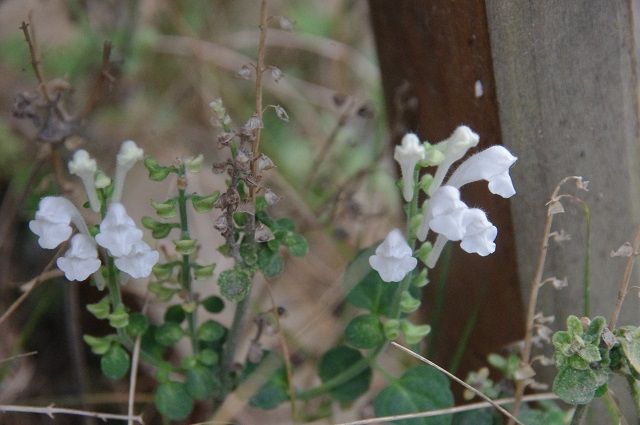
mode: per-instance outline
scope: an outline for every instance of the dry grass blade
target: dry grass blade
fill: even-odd
[[[483,393],[436,364],[411,350],[397,343],[392,341],[391,344],[409,354],[419,360],[435,368],[474,393],[488,402],[492,406],[502,413],[511,420],[512,420],[521,425],[525,425],[521,422],[509,412]]]
[[[29,413],[46,415],[53,419],[56,414],[72,415],[75,416],[91,417],[100,419],[104,421],[109,420],[128,421],[133,420],[135,423],[144,424],[144,422],[141,415],[134,416],[105,413],[64,408],[57,408],[52,405],[45,407],[22,406],[14,405],[0,405],[0,413]]]
[[[481,409],[495,405],[500,405],[513,403],[516,398],[493,399],[493,403],[485,402],[480,402],[443,409],[434,410],[416,413],[372,418],[338,424],[335,425],[360,425],[375,424],[401,420],[440,416],[441,415],[451,414]],[[531,395],[523,397],[523,401],[531,402],[557,399],[558,397],[552,393],[545,393],[541,394]]]

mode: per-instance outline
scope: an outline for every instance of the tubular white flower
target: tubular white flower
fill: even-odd
[[[100,203],[97,195],[95,183],[95,176],[97,169],[97,167],[95,159],[91,158],[87,151],[82,149],[76,151],[73,156],[73,158],[68,164],[68,168],[70,173],[77,176],[81,179],[86,191],[91,209],[96,212],[100,212]]]
[[[400,165],[403,183],[403,196],[406,202],[412,201],[414,190],[414,174],[415,168],[418,162],[425,159],[426,152],[420,141],[416,135],[412,133],[408,133],[402,138],[401,145],[395,147],[394,158]]]
[[[369,263],[373,269],[378,272],[383,281],[388,282],[399,282],[403,280],[405,276],[417,266],[417,259],[412,256],[412,251],[399,229],[393,229],[376,249],[375,254],[369,257]]]
[[[141,240],[133,244],[131,251],[127,255],[119,257],[115,259],[115,264],[117,268],[135,278],[142,278],[147,277],[150,275],[152,268],[157,262],[159,258],[159,254],[158,251],[154,250],[147,244]]]
[[[107,249],[112,256],[117,257],[128,255],[132,250],[134,244],[142,240],[142,231],[136,227],[135,223],[128,215],[123,205],[119,203],[111,203],[105,217],[100,225],[100,233],[97,234],[95,239],[99,245]]]
[[[436,232],[444,235],[450,240],[459,240],[463,237],[464,231],[462,224],[462,213],[468,209],[467,205],[460,200],[460,194],[457,188],[446,185],[438,188],[427,202],[420,227],[417,232],[417,236],[419,240],[424,241],[430,228]]]
[[[131,140],[128,140],[123,143],[117,156],[117,161],[114,185],[114,191],[112,197],[112,202],[120,202],[125,178],[129,171],[137,161],[142,160],[144,152],[141,148],[139,148],[135,142]]]
[[[75,206],[70,201],[63,197],[57,196],[48,196],[41,199],[34,220],[29,221],[29,227],[32,232],[39,236],[38,243],[42,248],[51,249],[55,248],[70,237],[72,233],[71,223],[73,223],[80,232],[89,235],[88,229],[84,220]]]
[[[515,191],[509,173],[509,169],[515,162],[518,159],[510,153],[507,149],[499,145],[495,145],[472,156],[463,162],[451,176],[446,184],[459,188],[468,183],[480,180],[485,180],[489,182],[488,188],[492,193],[500,195],[504,198],[508,198],[514,195]]]
[[[429,195],[432,195],[441,185],[451,165],[463,157],[469,149],[476,146],[479,142],[479,136],[466,126],[459,126],[450,137],[441,143],[445,145],[445,150],[444,152],[445,158],[438,167],[432,183],[429,189]]]
[[[494,241],[497,235],[497,228],[488,220],[484,211],[476,208],[472,208],[467,210],[463,216],[462,222],[465,229],[465,234],[461,241],[461,248],[469,253],[475,253],[481,256],[486,256],[494,252],[496,247]]]
[[[66,278],[70,281],[83,281],[98,270],[101,264],[94,241],[88,236],[79,232],[73,236],[70,243],[71,247],[67,251],[63,257],[58,258],[56,262],[59,269],[64,272]]]

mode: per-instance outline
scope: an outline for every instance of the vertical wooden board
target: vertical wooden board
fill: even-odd
[[[371,15],[381,68],[393,143],[397,143],[405,132],[414,131],[423,139],[436,142],[448,137],[455,127],[463,123],[474,129],[481,137],[481,148],[500,143],[500,137],[487,26],[483,0],[405,0],[398,2],[383,0],[370,0]],[[448,282],[441,333],[437,341],[437,359],[447,365],[461,337],[463,329],[476,303],[481,302],[480,313],[460,373],[463,377],[467,370],[486,364],[485,354],[519,338],[523,334],[522,315],[508,200],[489,194],[485,182],[464,187],[463,198],[469,205],[482,207],[499,230],[496,253],[485,258],[463,252],[455,245]],[[423,295],[428,320],[434,303],[435,283],[431,283]],[[477,80],[482,84],[483,94],[477,98],[475,90]],[[482,284],[488,285],[487,296],[480,300]],[[430,275],[438,276],[438,269]]]
[[[520,158],[512,174],[520,196],[511,203],[523,293],[528,293],[542,232],[546,201],[557,182],[566,175],[581,175],[590,181],[590,192],[581,196],[590,206],[592,217],[592,315],[601,314],[610,318],[624,266],[624,259],[610,257],[610,252],[633,238],[632,233],[640,221],[640,166],[636,50],[631,2],[625,1],[486,0],[503,140]],[[568,314],[582,312],[582,287],[585,245],[584,220],[579,208],[568,207],[568,213],[559,218],[557,228],[564,228],[573,238],[559,247],[552,245],[545,275],[568,276],[569,287],[557,292],[550,288],[543,289],[541,309],[547,314],[554,314],[561,327]],[[635,294],[629,294],[619,323],[638,324],[640,305]]]

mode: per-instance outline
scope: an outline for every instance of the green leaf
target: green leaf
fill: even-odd
[[[129,323],[127,327],[127,332],[130,336],[135,337],[144,334],[149,327],[149,322],[145,315],[141,313],[134,313],[129,316]]]
[[[234,302],[238,302],[242,300],[247,296],[251,283],[251,277],[248,271],[237,264],[231,269],[222,272],[219,276],[218,283],[220,287],[222,295],[227,299]]]
[[[640,342],[636,339],[628,340],[624,336],[617,339],[620,343],[624,353],[630,365],[634,368],[637,373],[640,373]]]
[[[155,264],[152,269],[152,271],[155,277],[160,280],[165,280],[170,278],[173,273],[173,269],[180,263],[173,261],[172,262]]]
[[[155,330],[155,338],[156,342],[162,346],[167,347],[175,344],[184,336],[184,332],[180,326],[180,325],[174,322],[166,322]]]
[[[591,369],[581,370],[570,367],[562,367],[556,376],[553,383],[553,392],[559,396],[564,401],[569,404],[575,405],[580,404],[588,404],[594,398],[596,390],[601,384],[594,373]]]
[[[289,400],[288,382],[284,366],[276,369],[268,379],[250,399],[249,404],[253,407],[267,410],[272,409]],[[270,354],[264,350],[259,363],[248,362],[242,373],[241,380],[246,379],[254,373],[259,366]]]
[[[102,356],[100,364],[101,364],[101,369],[104,375],[109,378],[115,380],[119,379],[125,376],[129,369],[130,361],[129,354],[118,344],[114,343],[108,351]]]
[[[224,308],[224,301],[219,297],[214,295],[209,297],[205,299],[201,302],[203,307],[209,312],[214,314],[221,312]]]
[[[355,306],[369,311],[374,314],[387,316],[391,316],[391,301],[395,295],[396,286],[383,281],[375,270],[370,270],[366,275],[349,293],[345,299]],[[349,271],[346,272],[345,281],[349,275]]]
[[[212,366],[216,365],[219,361],[219,354],[215,351],[211,349],[202,349],[198,354],[198,358],[201,363],[207,366]]]
[[[203,400],[211,396],[216,390],[221,391],[222,387],[221,383],[214,376],[213,371],[203,366],[197,366],[187,369],[185,387],[190,396],[197,400]]]
[[[148,286],[149,291],[155,295],[160,301],[166,302],[170,300],[173,296],[179,292],[179,290],[172,288],[170,288],[159,282],[151,282]]]
[[[223,337],[226,331],[224,327],[219,323],[213,320],[210,320],[203,323],[198,329],[197,334],[197,338],[202,341],[209,342],[217,341]]]
[[[177,421],[186,419],[193,409],[193,400],[187,391],[184,384],[177,382],[170,381],[160,385],[157,390],[154,399],[156,407],[161,414],[171,420]]]
[[[268,206],[268,204],[264,196],[257,196],[256,199],[255,206],[256,212],[261,212],[265,210]]]
[[[325,353],[321,359],[318,366],[318,373],[323,383],[328,381],[364,358],[362,354],[357,350],[344,346],[338,346]],[[351,402],[359,397],[367,391],[371,382],[372,373],[371,369],[368,365],[364,370],[350,380],[346,382],[330,391],[331,397],[338,401],[345,403]]]
[[[192,268],[194,273],[194,278],[197,280],[201,280],[208,279],[212,277],[216,265],[212,264],[204,266],[197,264],[192,264]]]
[[[180,240],[174,240],[173,242],[175,246],[177,252],[183,255],[190,255],[194,253],[197,246],[197,240],[193,239],[182,239]]]
[[[463,412],[458,413],[454,415],[452,425],[494,425],[494,415],[492,409],[494,408],[488,408],[486,409],[480,409],[471,411]],[[525,422],[523,423],[530,424],[530,422]]]
[[[164,315],[164,322],[173,322],[179,324],[183,322],[186,317],[186,313],[180,304],[176,304],[168,307]]]
[[[308,244],[306,240],[302,235],[290,232],[284,239],[282,243],[288,247],[289,253],[293,256],[301,257],[306,255],[308,252]]]
[[[194,210],[199,213],[205,213],[209,212],[213,209],[215,204],[220,196],[220,192],[216,191],[211,194],[206,196],[200,196],[195,194],[191,195],[191,199]]]
[[[376,416],[384,416],[404,414],[447,408],[453,406],[453,396],[450,390],[448,379],[440,372],[426,365],[420,365],[407,370],[401,378],[389,385],[378,394],[373,403]],[[440,415],[442,416],[395,421],[399,425],[449,425],[452,421],[452,415]]]
[[[245,242],[240,245],[240,254],[245,264],[252,266],[257,263],[257,252],[256,245],[252,243]]]
[[[584,332],[584,328],[580,319],[573,315],[569,315],[567,319],[567,330],[572,338],[576,336],[582,336]]]
[[[102,320],[108,318],[110,313],[110,301],[108,296],[106,296],[97,303],[93,304],[89,304],[86,306],[87,310],[91,313],[97,318]]]
[[[146,228],[152,231],[152,237],[156,239],[161,239],[166,237],[170,233],[172,229],[181,227],[178,223],[169,223],[161,222],[157,221],[150,217],[144,216],[141,221],[142,225]]]
[[[353,347],[360,349],[370,349],[381,345],[385,340],[385,336],[383,327],[378,317],[372,314],[356,316],[347,326],[345,332],[345,339],[347,343]]]
[[[258,257],[257,262],[258,266],[266,278],[270,278],[275,277],[283,271],[284,267],[284,259],[277,250],[273,251],[263,244],[260,244],[258,251]]]

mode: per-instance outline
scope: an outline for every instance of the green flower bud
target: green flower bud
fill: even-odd
[[[98,355],[102,355],[106,353],[111,346],[112,342],[112,337],[96,337],[89,335],[82,335],[85,342],[91,349],[94,354]]]
[[[110,311],[110,302],[109,297],[105,297],[97,303],[93,304],[88,304],[86,307],[89,312],[93,314],[96,318],[101,319],[105,319],[109,317]]]
[[[178,228],[181,226],[177,223],[167,223],[159,222],[147,216],[144,216],[141,221],[143,226],[144,227],[152,231],[152,236],[156,239],[161,239],[167,236],[173,228]]]
[[[407,344],[411,345],[419,343],[422,339],[430,333],[431,329],[430,325],[415,325],[407,320],[401,320],[400,327],[405,338]]]
[[[206,266],[202,266],[197,264],[192,264],[192,268],[194,272],[194,276],[196,280],[202,280],[207,279],[212,277],[215,268],[215,264],[211,264]]]
[[[163,218],[168,218],[175,217],[177,214],[176,204],[176,200],[177,199],[173,198],[163,202],[156,202],[152,201],[152,206],[156,211],[157,215]]]
[[[129,316],[125,309],[124,305],[120,304],[115,309],[113,313],[108,316],[110,325],[115,328],[118,329],[127,327],[129,320]]]
[[[427,193],[433,181],[433,175],[429,174],[424,174],[421,178],[418,184],[420,190],[424,192],[425,193]]]
[[[175,246],[177,252],[183,255],[190,255],[194,253],[197,245],[197,240],[191,239],[183,239],[181,240],[174,240],[173,242]]]
[[[413,298],[408,291],[405,291],[401,294],[400,309],[403,313],[411,313],[417,310],[421,304],[420,300]]]
[[[219,191],[216,191],[211,194],[206,196],[200,196],[195,194],[191,195],[191,199],[194,210],[199,213],[206,213],[212,210],[220,195]]]
[[[431,242],[426,241],[428,242],[423,243],[420,248],[416,251],[414,252],[414,256],[424,263],[425,265],[428,257],[433,247],[431,243]]]
[[[174,167],[165,167],[160,165],[153,157],[147,156],[144,160],[144,164],[147,169],[149,173],[149,179],[156,181],[161,181],[165,179],[170,173],[177,171]]]
[[[184,311],[189,314],[194,312],[197,306],[198,305],[194,302],[192,301],[190,302],[186,302],[181,305],[183,306],[181,306]]]
[[[153,282],[148,285],[149,291],[155,295],[160,301],[166,302],[170,300],[173,296],[179,292],[177,289],[170,288],[166,286],[159,282]]]
[[[107,188],[111,183],[111,178],[105,174],[102,170],[97,170],[95,177],[95,188],[99,190]]]
[[[419,274],[416,275],[413,279],[411,283],[414,287],[420,288],[426,286],[429,282],[428,275],[427,277],[428,272],[426,268],[421,270]]]
[[[387,340],[394,340],[398,338],[400,334],[400,321],[396,319],[390,319],[385,322],[383,326],[384,334]]]
[[[196,155],[198,156],[188,158],[184,162],[185,165],[187,170],[192,173],[197,173],[201,171],[204,159],[204,157],[202,154]]]
[[[166,263],[160,263],[153,265],[152,272],[157,279],[161,280],[165,280],[170,278],[173,273],[173,269],[178,264],[175,262],[170,262]]]

